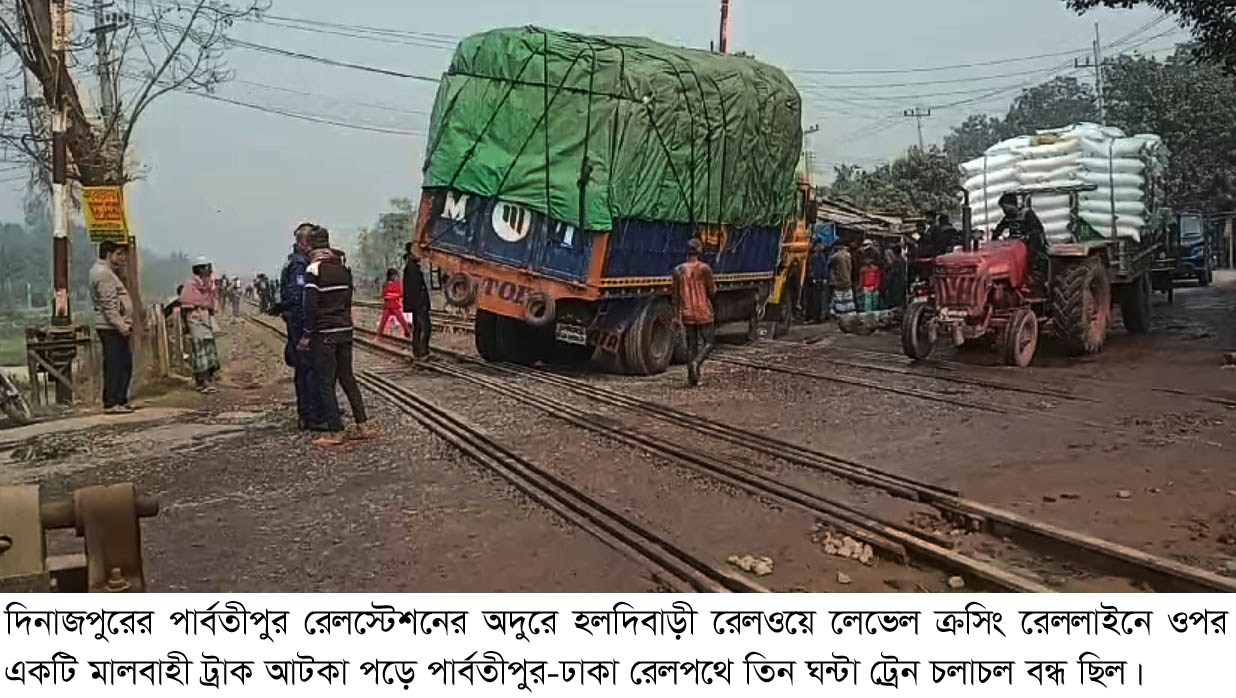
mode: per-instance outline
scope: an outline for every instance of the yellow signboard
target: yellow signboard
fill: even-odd
[[[83,187],[83,201],[85,216],[91,242],[96,244],[106,241],[128,244],[130,237],[122,186],[102,186],[100,187]]]

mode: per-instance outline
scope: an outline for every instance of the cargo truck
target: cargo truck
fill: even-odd
[[[762,319],[773,319],[777,333],[787,332],[806,269],[810,232],[815,216],[810,179],[798,171],[802,150],[801,97],[784,72],[748,57],[671,47],[644,38],[605,38],[527,27],[494,30],[463,39],[443,77],[433,111],[423,170],[423,188],[415,234],[418,254],[445,272],[444,294],[449,304],[475,312],[476,349],[485,360],[524,363],[601,357],[616,370],[638,376],[661,373],[685,352],[669,297],[673,267],[685,260],[688,239],[700,238],[717,281],[717,324],[744,322],[753,337]]]

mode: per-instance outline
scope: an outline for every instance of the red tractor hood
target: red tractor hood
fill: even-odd
[[[970,252],[958,252],[940,256],[934,259],[937,272],[949,275],[971,273],[994,279],[1007,278],[1010,286],[1014,289],[1020,289],[1025,282],[1029,268],[1029,249],[1022,240],[1007,240],[988,243],[978,251]]]
[[[972,318],[983,317],[988,310],[989,294],[995,283],[1006,284],[1013,291],[1021,290],[1026,281],[1029,269],[1029,248],[1020,240],[990,242],[978,251],[953,253],[936,257],[934,261],[933,285],[938,307],[964,311]]]

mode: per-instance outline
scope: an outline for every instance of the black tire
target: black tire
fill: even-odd
[[[26,399],[21,394],[16,394],[5,400],[2,407],[4,412],[10,420],[19,425],[26,425],[31,424],[34,420],[34,415]]]
[[[535,292],[529,296],[525,306],[525,321],[530,327],[541,328],[549,327],[556,317],[556,302],[550,295],[540,292]]]
[[[623,369],[627,374],[643,376],[657,375],[666,371],[672,360],[677,342],[674,327],[674,313],[667,300],[658,299],[644,305],[638,312],[624,334],[621,352]]]
[[[1144,275],[1136,281],[1130,284],[1121,291],[1119,302],[1125,329],[1132,334],[1142,334],[1149,331],[1152,317],[1152,294],[1149,278]]]
[[[476,314],[474,326],[475,345],[478,353],[485,361],[493,363],[505,361],[500,342],[499,329],[500,322],[503,318],[489,311],[479,309]]]
[[[1037,319],[1033,311],[1027,308],[1021,308],[1014,312],[1002,335],[1001,346],[1002,359],[1006,365],[1024,368],[1030,365],[1036,352],[1039,332]]]
[[[922,361],[930,357],[937,339],[937,331],[934,321],[934,309],[926,302],[916,302],[911,305],[903,318],[902,325],[902,344],[903,352],[910,358],[916,361]]]
[[[517,319],[500,316],[498,326],[498,338],[499,350],[506,361],[527,366],[535,365],[549,354],[548,340],[551,336],[542,330],[532,327]]]
[[[760,327],[763,319],[763,312],[764,308],[759,298],[754,299],[750,317],[748,319],[748,327],[746,333],[741,340],[741,344],[749,344],[758,340]]]
[[[471,277],[462,272],[457,272],[448,279],[443,288],[443,294],[448,304],[457,307],[470,307],[477,299],[477,286]]]
[[[1051,317],[1054,327],[1054,334],[1066,351],[1074,355],[1098,354],[1104,345],[1110,325],[1112,290],[1107,270],[1099,257],[1093,256],[1083,260],[1057,261],[1058,271],[1055,275],[1051,292]]]
[[[777,306],[777,317],[773,329],[773,337],[779,339],[788,335],[793,325],[793,306],[787,302],[783,302]]]
[[[1200,287],[1209,287],[1213,281],[1213,272],[1209,269],[1205,269],[1198,275],[1198,283]]]

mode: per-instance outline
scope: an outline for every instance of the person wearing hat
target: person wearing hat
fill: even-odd
[[[314,440],[314,444],[320,446],[335,446],[343,444],[346,438],[365,439],[375,435],[369,424],[361,393],[353,372],[353,350],[352,297],[354,288],[352,274],[337,251],[331,249],[328,230],[316,225],[307,237],[311,248],[304,292],[305,335],[298,344],[298,349],[311,351],[321,401],[323,422],[330,434]],[[344,434],[335,385],[341,386],[351,406],[355,428]]]
[[[299,351],[298,347],[305,334],[304,296],[310,249],[309,244],[309,235],[315,225],[305,221],[294,230],[294,245],[281,271],[280,284],[280,311],[286,327],[285,362],[293,371],[294,384],[299,426],[301,430],[326,431],[320,395],[311,357],[307,351]]]
[[[677,314],[678,322],[682,325],[688,354],[688,381],[691,386],[698,386],[703,362],[711,351],[714,339],[714,313],[713,302],[716,292],[715,280],[711,268],[701,260],[702,244],[699,239],[693,238],[687,244],[687,261],[677,266],[673,271],[672,294],[673,304]]]
[[[216,384],[220,367],[213,325],[213,316],[218,312],[218,299],[217,288],[213,278],[213,267],[211,261],[204,257],[198,257],[193,263],[191,277],[184,283],[180,297],[181,310],[188,326],[191,342],[191,364],[197,389],[203,393],[213,393],[218,391]]]

